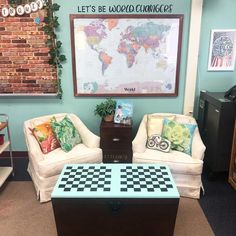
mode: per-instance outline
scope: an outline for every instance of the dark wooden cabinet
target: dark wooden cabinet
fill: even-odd
[[[229,171],[229,175],[228,180],[229,182],[236,191],[236,121],[235,119],[234,131],[232,147],[231,153],[230,166]]]
[[[228,171],[229,167],[233,135],[235,117],[236,115],[236,102],[225,99],[223,92],[209,92],[201,91],[199,104],[198,115],[198,123],[201,136],[206,147],[204,162],[210,169],[213,172],[217,172]]]
[[[111,122],[106,122],[102,121],[100,127],[100,146],[103,151],[103,162],[106,163],[131,163],[132,161],[132,126],[128,125],[118,124]]]

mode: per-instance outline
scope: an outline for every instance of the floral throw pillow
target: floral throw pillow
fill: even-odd
[[[59,122],[57,122],[55,117],[54,116],[51,120],[51,125],[54,132],[56,136],[60,143],[62,150],[66,151],[64,152],[69,152],[75,145],[81,143],[81,138],[78,132],[70,119],[66,116]]]
[[[51,127],[50,122],[46,122],[36,126],[32,129],[31,130],[32,133],[37,140],[40,146],[43,153],[46,154],[60,147],[60,144],[56,138]]]
[[[191,155],[191,149],[193,134],[196,127],[196,125],[194,124],[183,124],[173,121],[166,119],[164,119],[163,127],[162,136],[167,139],[171,142],[171,148],[174,150],[180,151],[185,153],[189,155]]]

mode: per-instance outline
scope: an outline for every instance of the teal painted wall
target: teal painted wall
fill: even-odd
[[[198,70],[198,76],[196,93],[195,108],[195,113],[196,113],[199,94],[201,90],[206,90],[212,92],[222,92],[227,90],[231,87],[236,84],[236,70],[232,71],[207,71],[208,63],[208,58],[210,43],[211,29],[236,29],[236,16],[235,18],[236,0],[228,0],[224,1],[220,0],[204,0],[203,9],[202,19],[201,36],[199,53]]]
[[[128,98],[134,103],[134,122],[133,133],[135,134],[140,121],[144,114],[156,112],[172,112],[181,113],[183,109],[184,90],[186,74],[186,66],[188,42],[188,37],[190,10],[191,0],[171,0],[167,1],[147,0],[137,0],[133,1],[121,0],[113,0],[109,1],[101,0],[93,0],[89,1],[85,0],[72,0],[68,1],[60,0],[53,0],[61,6],[60,10],[57,14],[59,17],[60,29],[58,33],[59,40],[61,40],[63,44],[63,53],[67,56],[67,61],[63,67],[62,82],[63,96],[62,100],[55,98],[35,98],[31,97],[27,98],[18,97],[10,98],[0,98],[0,113],[7,113],[10,118],[10,127],[12,135],[13,151],[21,151],[26,150],[23,131],[23,122],[26,120],[43,115],[61,112],[71,112],[77,114],[81,119],[94,133],[99,134],[100,117],[94,116],[93,112],[96,105],[97,104],[104,100],[104,97],[88,97],[84,98],[80,97],[74,97],[73,92],[72,66],[71,57],[70,24],[69,19],[69,14],[74,14],[78,13],[78,6],[89,5],[99,6],[97,5],[140,4],[173,4],[173,10],[172,14],[184,14],[184,24],[182,46],[182,52],[180,72],[179,93],[178,97],[171,97],[167,98],[153,97],[146,98],[140,97],[132,97]]]
[[[58,14],[61,27],[58,33],[59,38],[63,43],[64,54],[67,56],[67,62],[63,65],[62,86],[64,92],[62,100],[55,98],[24,98],[20,97],[8,98],[0,98],[0,113],[6,113],[10,116],[10,121],[12,137],[13,149],[19,151],[26,150],[23,132],[23,122],[28,119],[38,116],[60,112],[73,112],[79,116],[94,133],[99,134],[99,128],[100,118],[93,115],[94,107],[104,99],[103,97],[95,98],[94,97],[88,98],[74,97],[73,93],[73,89],[70,42],[70,33],[69,14],[76,14],[78,6],[94,5],[96,6],[100,5],[137,4],[173,4],[173,14],[184,14],[184,24],[182,48],[182,53],[180,75],[179,96],[175,98],[165,98],[155,97],[145,98],[141,97],[133,98],[128,98],[134,102],[134,126],[133,131],[135,135],[139,123],[144,113],[161,112],[174,112],[181,113],[183,109],[185,79],[187,54],[188,36],[189,20],[191,0],[171,0],[167,1],[143,0],[110,0],[109,2],[104,0],[93,0],[89,1],[83,0],[73,0],[69,1],[57,0],[53,0],[62,6]],[[236,0],[229,0],[225,1],[219,0],[204,0],[200,47],[199,53],[198,74],[195,105],[195,112],[200,90],[217,91],[225,91],[236,83],[236,71],[228,72],[208,72],[207,69],[210,35],[211,29],[236,29],[236,19],[235,14],[236,4]]]

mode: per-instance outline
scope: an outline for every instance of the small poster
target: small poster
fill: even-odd
[[[116,109],[114,119],[114,123],[119,123],[123,124],[130,125],[132,124],[133,106],[133,105],[130,101],[118,100],[117,99],[116,105]]]
[[[212,30],[211,34],[211,38],[209,54],[208,67],[208,71],[233,71],[235,66],[236,50],[236,29],[231,29],[233,30]]]

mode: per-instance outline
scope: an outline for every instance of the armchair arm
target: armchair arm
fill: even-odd
[[[100,137],[91,132],[85,125],[76,115],[72,114],[68,114],[79,133],[81,137],[83,144],[90,148],[99,148],[100,146]]]
[[[192,156],[193,158],[203,160],[206,147],[205,146],[202,141],[199,131],[198,127],[196,127],[192,142]]]
[[[140,124],[139,128],[135,137],[133,141],[132,142],[132,146],[133,152],[143,153],[146,149],[147,135],[146,125],[147,121],[147,115],[145,115],[142,120]]]
[[[36,139],[31,132],[29,128],[30,128],[29,122],[27,121],[25,121],[24,124],[24,130],[26,145],[28,150],[28,154],[30,161],[34,163],[38,163],[43,160],[43,154],[39,145]],[[37,165],[35,165],[33,166],[37,167]]]

